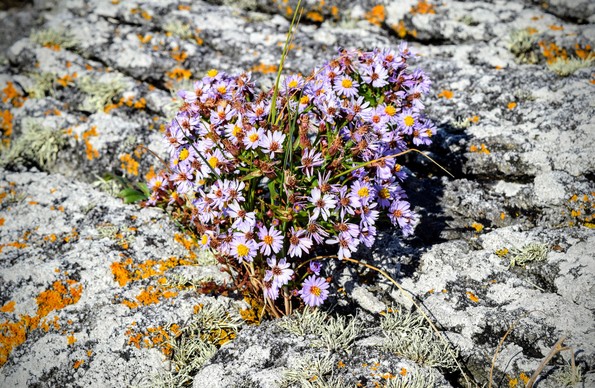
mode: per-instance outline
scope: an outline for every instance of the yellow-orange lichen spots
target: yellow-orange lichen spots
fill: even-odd
[[[56,280],[50,288],[40,293],[36,299],[38,307],[36,315],[32,317],[28,315],[21,315],[19,319],[14,321],[7,320],[0,324],[0,366],[4,365],[13,350],[25,342],[28,333],[42,326],[49,330],[48,322],[41,320],[53,311],[62,309],[69,305],[76,304],[79,300],[82,294],[83,288],[81,284],[71,279]],[[8,311],[1,311],[7,313],[14,309],[14,304],[7,303],[1,308]],[[59,328],[58,317],[55,316],[53,322],[55,328]]]
[[[128,283],[139,280],[161,275],[167,271],[178,266],[195,264],[194,260],[182,259],[175,257],[171,257],[167,259],[157,260],[147,260],[142,263],[135,263],[132,258],[127,258],[123,261],[111,263],[111,270],[115,281],[122,287],[126,286]]]
[[[452,91],[448,90],[444,89],[446,90],[443,90],[436,96],[447,99],[451,99],[452,98],[454,94]]]
[[[169,77],[169,78],[174,80],[177,81],[187,80],[191,78],[192,74],[193,73],[189,70],[181,68],[175,68],[165,74]]]
[[[467,296],[472,302],[477,303],[479,302],[479,298],[472,292],[471,291],[467,291],[466,294]]]
[[[17,108],[22,106],[23,102],[26,98],[21,95],[14,86],[14,83],[10,81],[6,83],[6,87],[2,89],[2,103],[6,103],[10,102],[13,106]]]
[[[384,5],[375,5],[370,11],[366,13],[365,18],[372,24],[379,26],[385,21],[386,17],[386,13]]]
[[[469,151],[473,153],[483,153],[487,155],[488,155],[491,153],[485,144],[481,143],[480,147],[476,146],[477,145],[472,145],[469,147]]]
[[[82,136],[85,146],[85,148],[86,156],[88,160],[92,160],[99,157],[99,153],[92,145],[89,140],[90,137],[97,137],[98,135],[96,126],[92,126],[88,131],[83,132]]]
[[[134,159],[130,154],[124,154],[119,157],[119,159],[122,163],[121,164],[121,169],[127,173],[129,175],[138,176],[139,162]]]
[[[434,14],[436,13],[433,5],[424,0],[419,0],[417,4],[411,7],[410,13],[415,14]]]

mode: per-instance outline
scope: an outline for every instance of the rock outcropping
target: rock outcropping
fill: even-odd
[[[0,11],[0,123],[2,147],[0,178],[0,387],[157,386],[231,387],[332,386],[459,387],[467,380],[479,385],[522,387],[561,337],[570,348],[548,362],[540,376],[539,387],[594,386],[595,371],[595,99],[595,9],[591,1],[539,1],[305,1],[305,9],[285,71],[306,73],[335,54],[337,47],[396,47],[405,38],[419,55],[416,65],[428,72],[433,82],[431,95],[425,100],[427,112],[440,128],[427,154],[452,173],[453,179],[423,157],[409,157],[407,191],[422,219],[413,238],[405,240],[387,228],[373,250],[359,252],[358,258],[391,274],[425,310],[442,334],[438,337],[419,316],[408,313],[413,301],[376,273],[344,263],[328,263],[334,286],[328,313],[313,312],[251,327],[255,312],[224,286],[231,281],[211,257],[198,254],[192,242],[163,211],[125,204],[114,194],[160,167],[158,157],[165,153],[160,131],[176,108],[175,92],[212,67],[232,73],[251,71],[264,90],[271,86],[296,1],[53,0],[37,1]],[[571,357],[583,374],[572,375]]]

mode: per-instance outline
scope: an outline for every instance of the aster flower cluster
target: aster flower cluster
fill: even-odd
[[[376,222],[381,217],[386,217],[406,235],[412,234],[417,219],[400,184],[407,177],[396,158],[412,147],[429,144],[436,127],[421,113],[424,107],[421,98],[429,90],[430,82],[424,71],[407,69],[407,60],[413,56],[404,42],[398,48],[371,51],[341,50],[338,56],[307,76],[293,75],[287,77],[268,93],[258,93],[248,73],[232,76],[212,69],[194,85],[194,90],[179,92],[184,103],[165,133],[170,157],[168,168],[149,182],[152,192],[148,205],[173,205],[186,215],[188,226],[196,231],[201,247],[215,251],[221,261],[250,278],[249,286],[263,294],[271,309],[275,309],[276,300],[300,298],[306,305],[319,306],[327,297],[329,284],[320,274],[320,262],[304,266],[320,245],[334,247],[340,259],[351,257],[361,244],[371,248],[377,235]]]

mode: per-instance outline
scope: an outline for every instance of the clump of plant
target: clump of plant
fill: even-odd
[[[123,81],[121,76],[115,76],[107,80],[98,82],[90,77],[82,77],[76,82],[79,89],[87,95],[80,108],[86,111],[93,112],[102,112],[108,104],[112,103],[112,100],[121,93],[126,90],[126,85]]]
[[[340,388],[349,386],[345,382],[341,377],[334,374],[335,366],[337,362],[336,356],[332,354],[328,354],[323,356],[306,356],[299,358],[293,362],[291,368],[285,371],[281,385],[282,387],[297,386],[304,388],[318,388],[333,387]]]
[[[547,259],[548,247],[546,244],[538,243],[530,243],[519,249],[515,248],[511,250],[509,254],[510,258],[509,268],[517,266],[525,267],[529,263],[545,261]]]
[[[560,58],[546,65],[552,71],[560,76],[565,77],[573,74],[577,71],[581,69],[591,67],[595,62],[595,57],[591,56],[591,57],[585,59],[581,58]]]
[[[76,47],[78,43],[76,39],[72,34],[67,31],[59,29],[44,29],[35,32],[31,34],[30,39],[34,42],[39,44],[45,47],[51,48],[57,50],[61,48],[67,49]]]
[[[281,83],[281,73],[291,37],[290,29],[274,88],[267,92],[258,92],[249,74],[229,75],[214,69],[194,83],[194,89],[178,92],[184,103],[165,131],[169,155],[165,169],[149,182],[152,192],[147,204],[169,207],[184,226],[194,231],[202,248],[212,250],[233,276],[239,290],[254,297],[264,297],[265,310],[274,317],[289,314],[299,305],[320,306],[329,296],[329,282],[321,275],[322,267],[315,254],[333,250],[339,259],[349,259],[361,244],[370,248],[376,239],[378,219],[387,219],[400,228],[405,236],[412,234],[418,218],[411,208],[401,184],[408,174],[396,160],[418,146],[430,144],[436,128],[423,114],[422,96],[429,91],[430,81],[422,70],[410,70],[407,63],[413,56],[405,42],[398,47],[369,51],[339,49],[338,56],[307,75],[289,75]]]
[[[423,316],[417,313],[404,311],[401,309],[396,310],[390,309],[382,315],[380,326],[386,339],[384,345],[386,349],[400,356],[425,366],[432,367],[439,367],[447,369],[454,369],[456,366],[456,352],[452,350],[449,344],[437,336],[435,332],[426,322]]]

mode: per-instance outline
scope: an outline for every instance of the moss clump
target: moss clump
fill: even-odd
[[[440,340],[425,321],[422,315],[412,312],[404,312],[400,309],[396,310],[390,309],[382,316],[380,325],[383,333],[386,338],[384,345],[386,349],[400,356],[425,366],[432,367],[439,367],[447,369],[453,369],[456,364],[449,351],[450,347],[446,342]]]
[[[27,163],[33,163],[43,170],[45,170],[56,161],[58,153],[62,149],[66,142],[66,137],[63,131],[45,127],[35,119],[25,119],[23,122],[23,133],[12,145],[8,150],[2,159],[1,164],[5,166]]]

